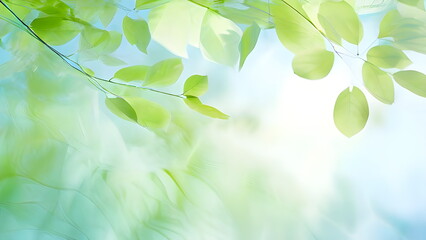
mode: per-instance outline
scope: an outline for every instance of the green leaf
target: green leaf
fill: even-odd
[[[341,92],[338,97],[335,104],[334,111],[334,120],[335,124],[339,131],[348,137],[352,137],[353,136],[362,130],[365,126],[369,116],[369,110],[368,103],[365,96],[361,90],[357,87],[353,87],[352,91],[348,88]]]
[[[386,104],[392,104],[394,101],[394,86],[393,82],[391,78],[388,74],[369,62],[364,62],[362,69],[362,74],[364,83],[368,91],[377,99],[382,102]]]
[[[378,38],[382,38],[391,36],[392,32],[394,31],[395,27],[398,23],[398,22],[401,18],[401,17],[397,10],[391,10],[384,16],[380,24],[380,28]]]
[[[408,66],[412,63],[403,51],[394,47],[387,45],[382,45],[371,48],[368,52],[367,55],[367,60],[371,63],[379,67],[384,68],[397,68],[402,69]]]
[[[137,123],[144,127],[153,128],[162,128],[168,125],[170,121],[171,117],[169,112],[159,104],[152,102],[142,98],[134,97],[126,97],[125,100],[129,103],[136,113],[137,117]]]
[[[98,58],[105,64],[111,66],[117,66],[126,65],[127,63],[120,59],[110,55],[103,55]]]
[[[207,91],[208,87],[208,78],[207,76],[193,75],[187,79],[184,85],[184,90],[183,95],[188,96],[192,96],[197,97],[202,95]]]
[[[170,59],[164,60],[153,65],[148,72],[144,85],[148,85],[163,86],[170,85],[176,82],[180,76],[183,70],[183,65],[181,59],[177,58]]]
[[[317,49],[325,49],[325,44],[322,36],[311,23],[310,20],[301,8],[302,7],[292,6],[298,3],[293,3],[291,7],[283,3],[277,4],[271,5],[271,12],[274,19],[277,35],[282,44],[288,49],[294,53],[302,53],[308,50],[311,51]],[[294,10],[298,8],[298,11]]]
[[[331,1],[326,1],[321,4],[319,10],[318,14],[328,21],[323,27],[328,30],[331,26],[344,40],[353,44],[359,44],[362,39],[363,35],[363,30],[362,25],[359,19],[357,14],[351,5],[344,1],[333,2]],[[322,24],[320,20],[321,26]]]
[[[113,113],[119,117],[129,121],[137,122],[137,116],[135,111],[132,107],[127,101],[122,98],[105,98],[105,103],[109,110]]]
[[[151,36],[149,31],[148,24],[142,19],[132,19],[127,16],[123,18],[123,25],[122,23],[123,32],[126,38],[131,45],[136,45],[137,48],[142,52],[146,54],[147,52],[147,46],[148,46],[151,39]]]
[[[86,27],[83,31],[81,41],[86,41],[81,44],[81,45],[83,49],[86,48],[90,49],[99,45],[108,40],[110,36],[108,31],[95,28],[91,27]]]
[[[57,46],[62,45],[70,41],[78,35],[82,29],[82,26],[78,23],[73,22],[68,20],[64,20],[64,17],[44,17],[42,18],[38,18],[32,21],[31,26],[32,30],[42,39],[48,43]]]
[[[150,68],[149,66],[139,65],[135,65],[137,66],[132,66],[120,69],[114,74],[114,78],[122,80],[126,82],[135,81],[144,81],[148,72]]]
[[[329,51],[320,49],[315,51],[298,54],[294,57],[292,64],[293,69],[295,74],[303,78],[313,80],[319,79],[323,78],[328,75],[332,68],[334,63],[334,53]]]
[[[200,34],[201,26],[206,9],[189,1],[178,0],[174,0],[153,9],[149,12],[148,23],[152,38],[163,46],[172,53],[181,57],[187,57],[187,51],[186,49],[188,44],[199,48],[200,40]]]
[[[105,2],[105,4],[101,11],[99,11],[99,18],[104,27],[107,27],[111,22],[115,15],[117,11],[117,6],[114,4],[109,2]]]
[[[416,7],[423,10],[425,9],[424,0],[398,0],[399,2],[412,6]]]
[[[426,75],[420,72],[412,70],[408,70],[406,71],[402,71],[396,72],[393,76],[395,80],[399,85],[416,94],[423,97],[426,97]]]
[[[230,117],[217,109],[213,107],[206,105],[202,104],[198,97],[194,97],[188,96],[184,101],[188,107],[202,114],[213,118],[223,119],[227,119]]]
[[[318,15],[318,19],[320,24],[323,28],[328,39],[340,45],[342,44],[342,38],[333,26],[329,20],[325,17],[321,15]]]
[[[142,10],[154,8],[162,5],[166,3],[172,1],[170,0],[136,0],[135,10]]]
[[[230,66],[234,66],[239,58],[239,43],[241,39],[242,32],[240,28],[233,22],[225,18],[214,12],[209,10],[206,13],[203,19],[200,38],[201,50],[204,56],[210,60],[217,63],[224,64]]]
[[[256,45],[261,30],[258,25],[254,23],[245,30],[242,36],[241,41],[239,46],[240,54],[240,58],[239,69],[241,69],[248,55],[249,55]]]

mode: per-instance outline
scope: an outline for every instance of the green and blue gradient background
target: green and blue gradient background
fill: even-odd
[[[168,90],[179,93],[184,79],[193,74],[209,74],[210,90],[203,100],[232,116],[226,121],[209,119],[192,111],[175,99],[150,93],[136,93],[161,103],[173,113],[173,122],[165,132],[154,133],[135,124],[121,120],[106,109],[103,95],[84,78],[23,32],[12,33],[16,40],[8,53],[0,49],[0,63],[9,62],[0,69],[0,239],[94,239],[110,240],[117,239],[262,240],[336,240],[347,239],[378,240],[421,240],[426,238],[426,100],[396,86],[395,104],[387,106],[370,97],[370,118],[365,130],[349,140],[334,128],[332,116],[334,102],[339,92],[350,84],[361,85],[359,63],[338,61],[329,77],[319,81],[302,80],[291,73],[291,53],[283,48],[272,30],[262,32],[258,44],[241,72],[203,60],[198,49],[190,49],[190,58],[184,60],[185,70],[180,82]],[[171,56],[166,50],[152,43],[148,50],[156,53],[157,59],[136,54],[133,47],[123,44],[116,55],[131,64],[149,64]],[[366,47],[375,36],[374,30],[382,16],[378,14],[362,16],[366,27]],[[109,78],[117,68],[103,66],[98,62],[87,63],[99,76]],[[423,70],[426,57],[409,53],[415,64],[410,68]],[[60,51],[72,52],[73,43]]]

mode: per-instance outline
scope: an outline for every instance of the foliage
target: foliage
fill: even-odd
[[[403,87],[424,97],[424,77],[422,73],[406,70],[412,63],[405,51],[413,51],[426,54],[426,15],[423,1],[404,0],[388,8],[380,24],[378,38],[366,49],[358,51],[364,35],[363,23],[360,19],[362,8],[352,1],[242,0],[166,0],[162,1],[140,0],[135,1],[132,9],[119,0],[52,0],[42,1],[2,0],[0,14],[2,20],[0,34],[3,48],[13,53],[11,47],[17,36],[11,29],[15,27],[29,34],[73,68],[86,76],[89,82],[106,94],[106,104],[111,111],[120,117],[152,129],[166,127],[170,115],[167,109],[156,103],[140,97],[123,95],[115,86],[138,89],[179,98],[190,108],[207,116],[224,119],[229,117],[215,108],[202,104],[199,98],[207,89],[207,77],[195,75],[187,79],[182,94],[169,93],[163,88],[176,83],[180,77],[184,67],[181,59],[188,57],[186,48],[190,45],[199,48],[205,58],[216,63],[242,68],[246,59],[257,43],[261,29],[274,29],[283,46],[295,54],[292,65],[295,74],[306,79],[322,79],[330,73],[335,62],[350,57],[363,61],[362,74],[364,86],[373,97],[386,104],[394,103],[394,80]],[[363,128],[368,117],[368,106],[362,97],[363,86],[348,86],[355,91],[344,89],[337,99],[335,109],[335,120],[337,127],[343,134],[351,136]],[[152,56],[148,48],[152,39],[177,57],[162,59],[150,65],[123,66],[111,78],[101,78],[85,66],[88,61],[99,60],[107,65],[120,66],[127,64],[121,59],[112,55],[125,41],[143,54]],[[363,106],[362,115],[343,108],[349,108],[354,101]],[[76,42],[78,46],[71,54],[63,54],[56,46],[75,46]],[[121,29],[114,29],[109,26],[112,19],[120,16]],[[351,51],[352,46],[356,46],[356,52]]]

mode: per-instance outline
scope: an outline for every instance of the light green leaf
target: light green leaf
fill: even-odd
[[[111,66],[119,66],[126,65],[127,63],[120,59],[110,55],[102,55],[98,58],[105,64]]]
[[[261,30],[258,25],[254,23],[245,30],[242,36],[241,41],[239,47],[240,53],[240,57],[239,68],[241,69],[247,57],[255,47]]]
[[[117,6],[114,4],[109,2],[105,2],[105,4],[101,11],[99,11],[99,18],[104,27],[107,27],[111,22],[115,15],[117,11]]]
[[[105,98],[105,103],[109,110],[113,113],[119,117],[129,121],[137,122],[137,116],[135,111],[132,107],[127,101],[122,98]]]
[[[352,91],[348,88],[341,92],[338,97],[335,104],[334,111],[334,120],[335,124],[339,131],[348,137],[352,137],[353,136],[362,130],[365,126],[369,116],[369,110],[368,103],[365,96],[361,90],[357,87],[353,87]]]
[[[227,19],[212,11],[207,11],[203,19],[200,38],[201,50],[204,56],[210,60],[214,62],[230,66],[234,66],[239,58],[239,53],[238,49],[241,38],[242,32],[240,28],[233,22]]]
[[[50,44],[57,46],[62,45],[70,41],[78,35],[82,29],[82,26],[78,23],[67,20],[61,17],[45,17],[41,18],[37,18],[32,21],[31,26],[32,30],[45,41]]]
[[[386,104],[392,104],[394,101],[394,86],[393,82],[391,78],[388,74],[369,62],[364,62],[362,69],[362,74],[364,83],[368,91],[377,99],[382,102]]]
[[[108,31],[95,28],[91,27],[86,27],[83,31],[81,41],[82,41],[81,46],[84,49],[89,49],[97,46],[106,41],[110,38],[109,32]]]
[[[170,0],[136,0],[136,2],[135,9],[140,10],[142,10],[154,8],[162,5],[166,3],[172,1]]]
[[[341,41],[341,37],[339,34],[327,18],[321,15],[318,15],[318,19],[320,24],[323,28],[328,39],[340,45],[341,45],[342,39]]]
[[[412,70],[408,70],[406,71],[400,71],[394,74],[393,75],[393,76],[395,80],[399,85],[416,94],[423,97],[426,97],[426,75],[420,72]]]
[[[417,7],[418,8],[423,10],[425,9],[424,0],[397,0],[400,2],[408,5]]]
[[[183,65],[181,59],[177,58],[173,58],[171,59],[167,59],[159,62],[155,64],[149,69],[144,85],[148,85],[163,86],[170,85],[176,82],[180,76],[183,70]]]
[[[310,21],[306,14],[301,7],[295,7],[300,10],[297,11],[293,8],[283,3],[271,5],[271,11],[275,24],[277,34],[279,39],[284,46],[291,51],[296,54],[304,52],[308,50],[311,51],[317,49],[325,49],[325,45],[324,40],[322,36],[309,21]]]
[[[227,119],[230,117],[217,109],[213,107],[206,105],[202,104],[198,97],[194,97],[188,96],[184,101],[188,107],[202,114],[213,118],[223,119]]]
[[[181,57],[187,57],[187,51],[186,49],[188,44],[199,48],[201,26],[206,9],[189,1],[183,0],[172,0],[167,3],[155,8],[150,11],[148,19],[148,23],[152,38],[174,54]]]
[[[384,16],[380,24],[380,28],[378,38],[382,38],[391,36],[392,32],[394,31],[395,27],[398,23],[398,22],[401,18],[401,17],[397,10],[391,10]]]
[[[367,60],[371,63],[379,67],[384,68],[397,68],[402,69],[406,67],[412,63],[403,51],[394,47],[387,45],[382,45],[371,48],[368,52],[367,55]]]
[[[323,27],[326,29],[331,27],[345,40],[353,44],[359,44],[362,39],[363,35],[363,28],[357,14],[351,5],[344,1],[333,2],[331,1],[326,1],[321,4],[319,10],[319,15],[326,19],[327,19],[327,24]],[[321,19],[320,21],[322,26]]]
[[[321,50],[317,50],[310,52],[306,52],[301,54],[297,54],[294,58],[292,64],[293,69],[295,74],[303,78],[314,80],[323,78],[328,75],[332,68],[334,63],[334,53],[329,51],[319,49]]]
[[[183,95],[188,96],[193,96],[197,97],[202,95],[207,91],[208,87],[208,78],[207,76],[193,75],[187,79],[184,85],[184,90]]]
[[[134,97],[126,97],[125,99],[130,105],[136,113],[137,119],[137,123],[144,127],[153,128],[162,128],[168,125],[170,121],[171,117],[169,112],[159,104],[152,102],[142,98]]]
[[[148,66],[140,65],[136,65],[138,66],[132,66],[120,69],[114,74],[114,78],[122,80],[126,82],[135,81],[144,81],[148,72],[150,67]]]
[[[147,46],[148,46],[151,39],[151,36],[149,31],[148,24],[142,19],[132,19],[127,16],[123,18],[123,25],[122,23],[123,32],[126,38],[131,45],[136,45],[137,48],[142,52],[146,54],[147,52]]]

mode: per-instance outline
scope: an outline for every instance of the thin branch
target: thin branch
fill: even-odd
[[[74,69],[78,71],[84,75],[89,78],[90,83],[91,83],[96,87],[101,90],[105,93],[111,94],[117,97],[121,97],[107,89],[97,82],[100,81],[121,86],[136,88],[166,95],[181,98],[186,98],[182,95],[174,94],[147,87],[133,85],[112,81],[113,78],[109,79],[105,79],[94,76],[86,72],[80,64],[55,49],[47,43],[34,32],[19,16],[17,16],[15,12],[6,4],[1,0],[0,2],[27,30],[27,32],[62,59],[65,62]],[[96,82],[96,84],[93,83]]]

